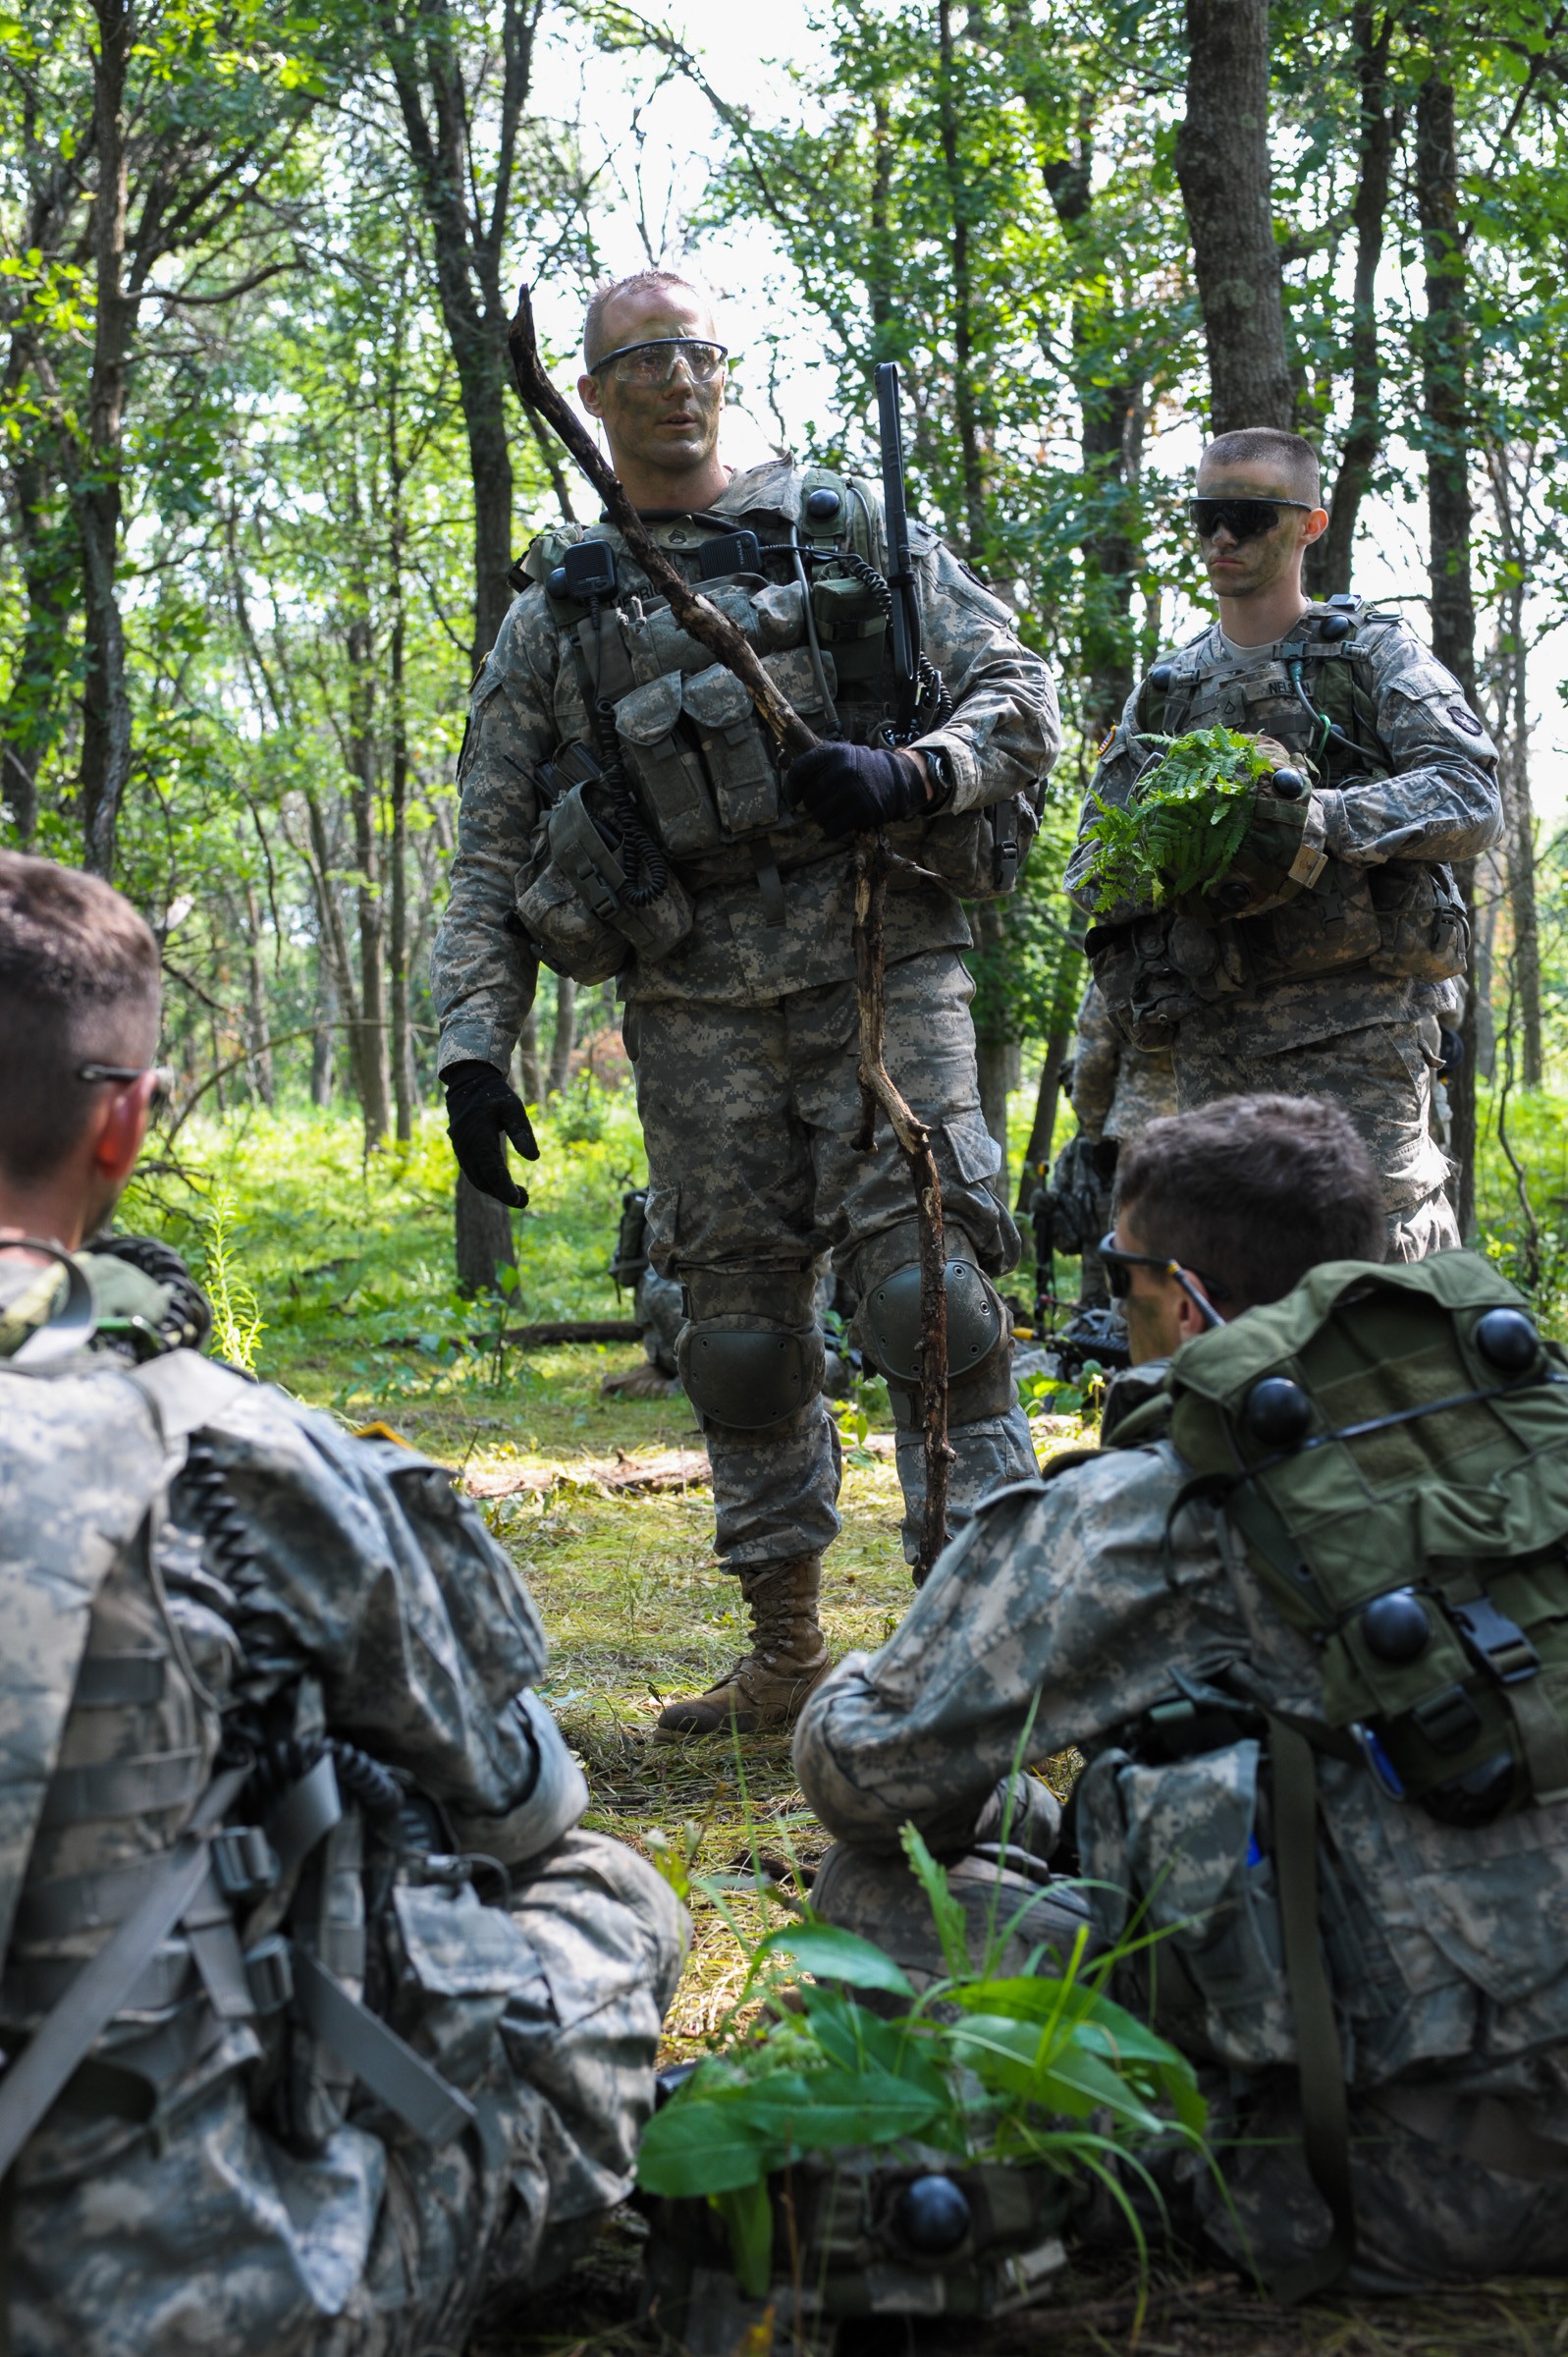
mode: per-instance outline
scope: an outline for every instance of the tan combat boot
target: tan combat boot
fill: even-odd
[[[818,1617],[822,1561],[815,1555],[741,1570],[739,1584],[751,1617],[751,1649],[723,1679],[699,1696],[673,1700],[662,1711],[654,1731],[658,1741],[784,1729],[793,1725],[808,1695],[828,1672],[829,1657]]]

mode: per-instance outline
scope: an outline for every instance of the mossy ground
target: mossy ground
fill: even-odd
[[[451,1287],[451,1158],[436,1116],[425,1115],[411,1143],[364,1161],[352,1123],[322,1115],[242,1116],[183,1137],[126,1206],[125,1224],[158,1227],[210,1270],[227,1253],[235,1332],[260,1318],[256,1370],[352,1424],[383,1421],[485,1489],[526,1475],[550,1487],[485,1498],[486,1518],[527,1577],[553,1643],[547,1696],[589,1773],[592,1823],[647,1850],[669,1842],[705,1874],[750,1873],[756,1852],[808,1867],[826,1845],[794,1783],[784,1739],[677,1748],[651,1741],[660,1697],[705,1686],[742,1647],[735,1586],[712,1555],[712,1497],[704,1486],[645,1495],[612,1494],[591,1469],[699,1447],[683,1397],[632,1401],[603,1394],[604,1376],[637,1363],[635,1344],[556,1347],[524,1354],[499,1338],[505,1326],[629,1315],[607,1277],[622,1189],[642,1177],[640,1138],[625,1095],[575,1087],[543,1124],[533,1209],[518,1224],[517,1284],[495,1310],[460,1299]],[[1346,2302],[1282,2313],[1231,2278],[1157,2274],[1153,2304],[1137,2346],[1156,2357],[1445,2357],[1456,2351],[1558,2357],[1568,2348],[1568,2307],[1556,2287],[1512,2286],[1416,2302]],[[898,2352],[1103,2351],[1132,2346],[1134,2271],[1115,2264],[1075,2271],[1047,2307],[993,2324],[858,2329],[840,2357]],[[851,1446],[840,1507],[844,1532],[830,1558],[823,1617],[835,1653],[876,1646],[902,1617],[912,1593],[898,1545],[896,1481],[887,1460]],[[633,2351],[638,2244],[629,2223],[557,2288],[483,2328],[471,2357]],[[727,2017],[744,1975],[743,1951],[711,1905],[697,1904],[691,1954],[667,2032],[671,2058],[701,2053]],[[1541,1308],[1557,1328],[1568,1284],[1568,1150],[1556,1101],[1536,1098],[1518,1121],[1536,1176]],[[1494,1247],[1512,1266],[1522,1231],[1508,1172],[1490,1147],[1482,1196]],[[763,1929],[770,1901],[734,1892],[738,1920]],[[865,1402],[876,1427],[880,1386]]]

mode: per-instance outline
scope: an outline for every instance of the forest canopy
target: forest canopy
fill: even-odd
[[[1314,594],[1348,588],[1397,514],[1414,523],[1405,610],[1483,709],[1502,753],[1506,840],[1465,880],[1477,912],[1469,1060],[1455,1088],[1456,1150],[1472,1151],[1475,1083],[1541,1084],[1568,1014],[1561,850],[1532,814],[1532,740],[1561,716],[1551,643],[1565,579],[1568,7],[1400,0],[1334,11],[1244,0],[1086,7],[1050,0],[843,0],[806,12],[798,51],[747,75],[711,0],[676,19],[588,0],[357,0],[317,13],[243,0],[48,0],[0,20],[3,377],[0,730],[4,839],[112,875],[150,916],[163,946],[183,1102],[352,1101],[367,1150],[407,1135],[436,1086],[425,960],[443,902],[468,683],[506,612],[517,553],[591,497],[510,389],[505,333],[521,277],[539,286],[557,382],[574,378],[573,321],[605,272],[664,262],[747,298],[732,387],[766,441],[832,464],[868,464],[872,371],[887,357],[903,370],[913,505],[1007,600],[1059,678],[1069,733],[1048,820],[1015,902],[978,913],[982,1076],[994,1122],[1025,1050],[1043,1081],[1031,1158],[1048,1151],[1061,1056],[1084,970],[1058,876],[1095,746],[1202,582],[1181,502],[1201,435],[1243,422],[1295,426],[1321,446],[1332,519],[1308,577]],[[530,1101],[563,1083],[584,1011],[552,979],[519,1056]],[[688,151],[676,201],[650,193],[645,143],[653,99],[678,112]]]

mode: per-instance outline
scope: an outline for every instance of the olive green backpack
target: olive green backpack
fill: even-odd
[[[1541,1338],[1522,1298],[1478,1255],[1452,1250],[1413,1265],[1322,1264],[1286,1297],[1184,1344],[1159,1398],[1129,1415],[1112,1444],[1125,1447],[1165,1428],[1189,1470],[1166,1525],[1195,1498],[1214,1501],[1238,1534],[1266,1597],[1317,1648],[1322,1679],[1322,1721],[1265,1707],[1284,1962],[1297,2037],[1305,2159],[1334,2221],[1330,2241],[1273,2287],[1291,2299],[1338,2280],[1355,2248],[1346,2088],[1333,2000],[1319,1931],[1317,1753],[1359,1763],[1393,1799],[1422,1806],[1450,1827],[1482,1829],[1506,1812],[1568,1797],[1568,1352]]]

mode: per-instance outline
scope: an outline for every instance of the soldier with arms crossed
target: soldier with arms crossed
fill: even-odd
[[[5,1766],[0,1790],[0,2179],[5,2180],[7,2348],[29,2357],[406,2357],[461,2345],[484,2294],[519,2291],[560,2272],[629,2189],[666,2008],[681,1967],[682,1910],[647,1864],[610,1836],[575,1830],[588,1798],[582,1776],[532,1689],[545,1668],[544,1632],[514,1569],[442,1469],[392,1440],[351,1440],[336,1423],[180,1345],[197,1320],[192,1288],[163,1252],[150,1270],[91,1246],[136,1162],[157,1079],[159,951],[142,919],[108,885],[40,860],[0,852],[0,1594],[7,1636],[0,1672]]]
[[[1297,435],[1262,428],[1224,434],[1203,453],[1191,512],[1219,613],[1216,623],[1152,667],[1103,751],[1084,808],[1067,886],[1097,919],[1086,944],[1097,980],[1116,1022],[1138,1046],[1172,1048],[1179,1104],[1188,1108],[1236,1091],[1290,1091],[1340,1103],[1362,1136],[1383,1180],[1390,1257],[1410,1260],[1460,1240],[1445,1190],[1448,1165],[1430,1128],[1433,1076],[1441,1058],[1438,1024],[1466,963],[1468,925],[1447,863],[1473,859],[1498,839],[1502,824],[1494,749],[1458,685],[1396,615],[1373,612],[1348,593],[1313,606],[1301,587],[1305,549],[1326,528],[1316,453]],[[1099,801],[1127,805],[1159,750],[1149,740],[1218,724],[1259,737],[1276,756],[1277,777],[1259,789],[1255,825],[1268,852],[1241,850],[1235,880],[1173,907],[1099,907],[1087,877]]]
[[[898,1854],[900,1827],[913,1820],[982,1920],[1000,1838],[1084,1878],[1038,1899],[1039,1937],[1065,1950],[1071,1911],[1097,1936],[1155,1935],[1154,1951],[1119,1968],[1116,1994],[1184,2049],[1197,2066],[1234,2216],[1202,2166],[1169,2189],[1187,2220],[1289,2295],[1344,2277],[1367,2289],[1568,2267],[1568,1352],[1542,1342],[1519,1298],[1483,1258],[1459,1250],[1384,1265],[1380,1180],[1342,1110],[1320,1100],[1258,1096],[1154,1121],[1120,1156],[1118,1221],[1104,1257],[1126,1310],[1134,1366],[1111,1386],[1101,1450],[1072,1453],[979,1508],[883,1650],[843,1661],[802,1714],[793,1752],[804,1794],[837,1837],[812,1891],[829,1920],[908,1946],[911,1879]],[[1008,1798],[1010,1765],[1071,1748],[1087,1760],[1072,1798],[1073,1861],[1049,1793],[1032,1776]]]
[[[893,698],[881,496],[863,480],[783,461],[734,473],[719,456],[725,357],[708,301],[678,277],[652,271],[603,291],[589,307],[580,399],[604,426],[617,474],[666,551],[733,619],[824,743],[782,774],[738,681],[680,630],[607,523],[556,530],[523,558],[523,585],[476,685],[460,774],[460,846],[432,967],[452,1136],[466,1176],[502,1201],[524,1201],[508,1172],[503,1137],[532,1153],[527,1118],[504,1076],[543,960],[584,981],[619,976],[649,1161],[649,1254],[685,1288],[679,1375],[702,1420],[713,1467],[720,1557],[739,1577],[752,1621],[752,1650],[707,1694],[667,1705],[657,1730],[666,1739],[788,1724],[828,1662],[817,1615],[823,1553],[839,1530],[838,1430],[824,1403],[815,1287],[828,1248],[858,1296],[860,1340],[893,1394],[908,1554],[921,1520],[924,1458],[915,1418],[920,1339],[917,1233],[907,1170],[884,1122],[872,1152],[859,1155],[852,835],[880,825],[924,875],[895,874],[888,911],[888,1069],[933,1132],[947,1227],[952,1523],[991,1486],[1034,1468],[1029,1432],[1012,1381],[1007,1317],[992,1281],[1016,1263],[1020,1239],[995,1185],[1000,1161],[980,1110],[961,901],[1008,889],[1033,832],[1059,727],[1050,676],[1020,643],[1008,614],[928,530],[911,528],[925,649],[946,685],[927,684],[904,747],[890,743]]]

